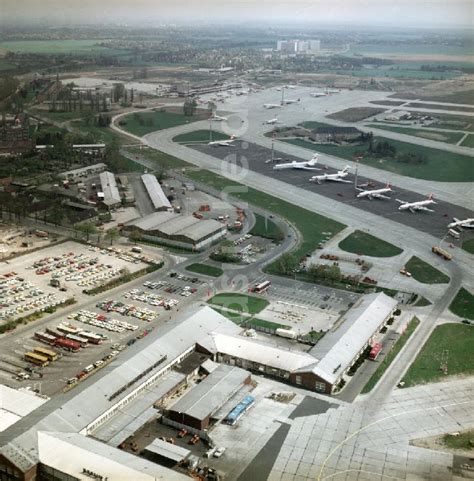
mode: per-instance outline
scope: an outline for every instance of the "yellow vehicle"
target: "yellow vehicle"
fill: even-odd
[[[34,352],[26,352],[24,356],[25,360],[32,363],[42,367],[48,366],[49,362],[48,358],[42,355],[38,354]]]
[[[59,356],[56,352],[46,348],[41,347],[38,347],[34,348],[34,353],[38,354],[47,358],[50,362],[53,361],[57,360]]]

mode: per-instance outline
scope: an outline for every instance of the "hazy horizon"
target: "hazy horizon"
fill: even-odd
[[[124,24],[132,26],[141,25],[146,26],[173,23],[191,24],[198,22],[238,23],[243,22],[270,24],[274,22],[294,23],[318,26],[344,25],[404,28],[472,28],[473,4],[470,0],[454,0],[448,3],[444,0],[411,1],[407,0],[337,0],[330,2],[319,0],[261,0],[257,6],[253,0],[203,0],[199,2],[180,0],[43,0],[0,0],[0,24],[4,26],[36,24],[49,25]]]

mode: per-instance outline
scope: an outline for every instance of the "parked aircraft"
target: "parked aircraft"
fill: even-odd
[[[298,99],[288,99],[282,100],[282,105],[288,105],[300,102],[300,101],[299,97]]]
[[[287,163],[282,164],[278,164],[273,167],[274,170],[295,169],[308,170],[321,170],[321,169],[314,167],[319,161],[319,155],[315,154],[310,161],[306,161],[300,162],[294,161]]]
[[[437,203],[433,199],[433,194],[430,194],[426,200],[415,202],[407,202],[402,200],[396,199],[396,201],[400,203],[399,210],[401,211],[408,210],[413,213],[417,211],[421,211],[434,212],[433,210],[427,208],[426,206]]]
[[[323,92],[313,92],[315,93],[310,93],[310,96],[315,98],[327,96],[327,93]]]
[[[232,143],[236,140],[236,138],[233,134],[230,138],[231,139],[226,140],[212,141],[208,143],[208,145],[213,146],[231,146],[233,147]]]
[[[268,103],[263,105],[264,108],[269,109],[279,108],[282,106],[279,104],[274,104]]]
[[[219,116],[217,114],[213,114],[209,119],[209,120],[214,121],[227,121],[227,117]]]
[[[389,193],[387,192],[392,192],[391,185],[390,183],[387,183],[386,187],[378,189],[370,190],[365,190],[358,187],[357,186],[357,190],[362,191],[355,197],[360,198],[369,198],[370,200],[377,199],[390,199],[390,197],[383,194]]]
[[[453,218],[453,222],[447,225],[449,229],[457,227],[462,229],[463,228],[474,228],[474,218],[469,218],[464,220],[456,219],[458,218]]]
[[[276,124],[281,123],[281,120],[280,122],[276,116],[275,118],[268,120],[265,121],[264,124],[272,125]]]
[[[319,184],[323,181],[331,181],[347,183],[351,183],[351,181],[345,179],[348,175],[349,166],[344,166],[346,167],[342,170],[334,174],[323,174],[314,176],[310,178],[310,182],[315,182]]]

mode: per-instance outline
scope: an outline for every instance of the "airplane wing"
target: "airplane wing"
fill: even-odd
[[[398,203],[402,204],[406,204],[408,202],[399,199],[395,199]]]
[[[435,211],[426,207],[422,206],[420,207],[418,207],[417,210],[420,210],[428,212],[435,212]]]
[[[305,170],[314,171],[319,171],[323,169],[321,169],[312,167],[304,166],[291,166],[295,169]]]
[[[346,183],[352,183],[352,181],[348,180],[341,179],[335,178],[327,178],[326,180],[337,182]]]
[[[390,200],[391,198],[391,197],[381,194],[372,194],[372,196],[369,196],[369,198],[372,197],[379,199],[385,199]]]

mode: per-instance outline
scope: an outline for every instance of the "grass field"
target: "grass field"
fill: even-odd
[[[377,123],[371,123],[366,126],[380,129],[413,136],[437,141],[455,144],[462,138],[464,134],[460,132],[443,132],[426,129],[422,129],[399,127],[395,127],[384,125]]]
[[[255,214],[256,221],[254,226],[249,233],[253,235],[277,241],[281,241],[284,235],[280,228],[271,220],[259,214]]]
[[[364,387],[361,392],[364,394],[370,392],[373,388],[376,385],[392,362],[409,339],[413,333],[420,322],[418,318],[414,317],[409,323],[405,331],[397,340],[393,345],[391,350],[384,358],[378,367]]]
[[[403,379],[406,387],[432,382],[445,380],[449,376],[464,374],[470,375],[474,374],[474,351],[472,347],[474,344],[474,327],[461,324],[444,324],[435,328],[430,337],[407,372]],[[447,352],[447,376],[441,369],[441,364],[443,360],[443,352]]]
[[[462,249],[472,254],[474,254],[474,238],[464,241],[462,244]]]
[[[474,296],[468,291],[464,288],[461,287],[456,296],[449,307],[450,311],[459,317],[474,320]]]
[[[439,105],[435,104],[424,103],[418,102],[412,102],[414,103],[410,103],[405,107],[410,108],[421,108],[439,110],[443,110],[443,107]],[[445,107],[444,110],[452,110],[462,112],[472,112],[474,111],[474,107],[458,106],[448,106],[450,107]]]
[[[411,273],[414,279],[421,283],[428,284],[439,284],[448,283],[450,279],[448,276],[424,261],[414,255],[407,263],[405,266],[407,270]]]
[[[196,121],[201,119],[199,115],[185,116],[182,114],[163,111],[151,111],[145,112],[133,113],[121,118],[119,122],[120,127],[134,135],[143,136],[151,132],[152,132],[178,126]]]
[[[449,434],[445,434],[443,437],[443,442],[448,448],[453,449],[458,449],[467,450],[472,452],[472,448],[474,447],[474,429],[471,429],[457,435]]]
[[[196,142],[210,142],[210,134],[209,130],[197,130],[192,132],[181,134],[173,138],[173,142],[181,143]],[[226,140],[230,137],[220,132],[212,131],[212,141],[221,140]]]
[[[141,149],[138,147],[127,147],[127,151],[131,154],[143,157],[150,160],[154,161],[161,170],[180,168],[189,166],[188,163],[178,158],[157,150],[153,149]]]
[[[373,140],[380,141],[387,141],[396,148],[398,153],[416,153],[423,154],[427,160],[421,164],[412,164],[400,162],[390,158],[384,159],[365,155],[360,163],[405,176],[427,180],[451,182],[474,182],[474,169],[472,169],[473,157],[421,146],[407,142],[403,142],[376,136]],[[299,139],[282,139],[283,141],[306,148],[314,152],[315,150],[349,160],[353,160],[355,152],[365,151],[369,144],[349,145],[339,145],[317,144]]]
[[[419,307],[424,307],[428,306],[432,304],[428,299],[422,296],[415,302],[414,306]]]
[[[230,187],[234,189],[231,193],[233,197],[237,198],[252,205],[263,206],[270,211],[286,219],[290,222],[297,228],[301,235],[301,242],[292,253],[298,257],[302,257],[307,253],[312,252],[316,249],[319,243],[332,237],[340,231],[346,226],[329,218],[328,218],[295,205],[278,198],[227,179],[212,172],[204,170],[186,169],[186,175],[191,179],[208,185],[220,190]]]
[[[339,248],[347,252],[375,257],[392,257],[398,255],[404,251],[400,248],[371,235],[358,230],[356,230],[339,243]]]
[[[188,271],[213,277],[218,277],[222,275],[224,271],[220,268],[211,265],[199,263],[195,263],[186,267],[187,272]]]
[[[208,300],[208,304],[216,305],[240,312],[245,312],[251,314],[257,314],[269,305],[269,301],[263,298],[237,293],[222,293],[214,296]]]
[[[99,42],[104,40],[87,39],[89,40],[40,40],[28,41],[24,40],[0,42],[0,50],[4,50],[19,53],[54,54],[94,54],[107,53],[110,49],[96,45]]]
[[[468,134],[461,144],[461,146],[467,147],[474,148],[474,134]]]
[[[119,134],[115,131],[109,128],[104,128],[96,126],[91,124],[87,125],[84,119],[75,120],[70,123],[71,127],[83,133],[90,134],[94,136],[96,142],[102,142],[107,144],[115,141],[121,144],[130,143],[130,140],[124,136]]]

